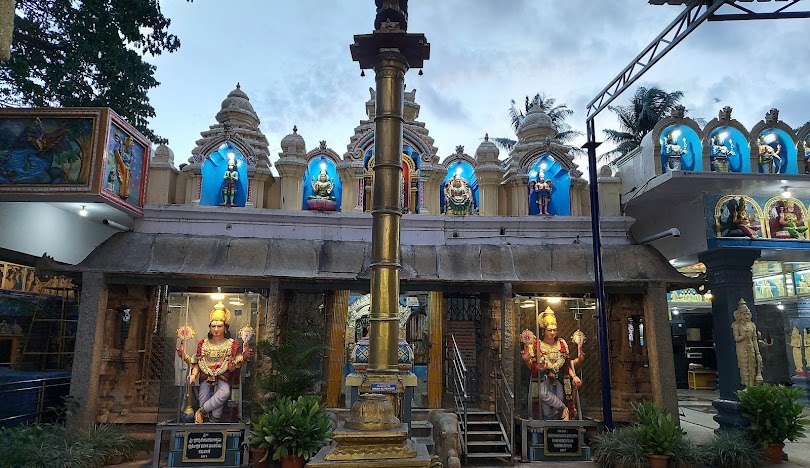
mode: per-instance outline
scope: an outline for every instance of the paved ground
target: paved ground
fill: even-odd
[[[712,418],[716,412],[710,402],[718,397],[715,391],[701,391],[679,390],[680,419],[682,428],[692,440],[698,443],[704,443],[710,439],[718,425]],[[787,454],[789,461],[782,464],[783,468],[810,467],[810,438],[805,438],[795,443],[787,442],[784,450]],[[534,462],[530,463],[516,463],[516,468],[595,468],[595,464],[591,462]],[[143,457],[139,460],[113,466],[117,468],[147,468],[151,466],[151,459]],[[499,465],[470,465],[476,468],[504,468],[510,466],[504,463]],[[810,417],[810,408],[806,408],[806,412]]]

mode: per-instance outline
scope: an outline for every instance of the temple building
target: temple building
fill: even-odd
[[[400,194],[401,226],[400,371],[409,376],[406,408],[454,408],[455,366],[463,362],[466,401],[477,408],[496,408],[503,384],[513,391],[514,417],[527,420],[541,412],[531,384],[537,377],[529,356],[552,321],[571,361],[564,398],[573,401],[569,417],[602,420],[602,388],[610,388],[614,420],[629,421],[631,402],[649,398],[677,414],[676,387],[686,374],[708,385],[720,374],[721,396],[741,385],[727,374],[737,371],[736,357],[713,356],[712,346],[730,346],[731,315],[741,297],[748,303],[763,334],[766,381],[807,376],[807,368],[786,369],[795,338],[780,327],[788,322],[806,342],[808,278],[805,217],[806,159],[810,125],[795,133],[772,113],[749,133],[726,112],[703,128],[680,113],[662,121],[636,152],[599,171],[601,226],[608,329],[608,360],[599,359],[594,293],[589,188],[568,147],[557,140],[551,119],[537,108],[530,109],[516,133],[518,142],[504,159],[488,136],[469,155],[462,144],[442,153],[419,116],[416,90],[406,91]],[[99,110],[97,114],[19,110],[0,117],[0,128],[21,136],[2,150],[23,158],[27,132],[40,127],[72,149],[81,143],[59,129],[84,118],[96,150],[81,152],[81,168],[44,162],[18,173],[0,172],[0,211],[34,230],[33,213],[58,211],[66,235],[79,239],[77,248],[56,247],[53,239],[18,239],[19,232],[4,224],[0,231],[6,302],[11,294],[34,309],[48,297],[30,283],[7,281],[15,264],[22,273],[70,281],[73,296],[66,298],[73,355],[60,369],[70,371],[70,394],[83,403],[76,421],[153,424],[176,417],[181,406],[185,364],[176,351],[181,339],[203,339],[212,317],[226,317],[231,333],[252,346],[251,329],[258,339],[280,342],[291,331],[317,332],[330,347],[319,363],[325,379],[319,390],[330,409],[348,408],[357,394],[356,375],[368,365],[369,291],[375,146],[374,89],[342,155],[322,140],[308,148],[303,123],[281,140],[279,158],[273,161],[247,93],[238,85],[228,95],[186,161],[176,168],[174,152],[164,145],[154,149],[126,123]],[[266,365],[249,358],[237,375],[222,421],[248,419],[262,395],[257,376]],[[20,369],[47,371],[26,351],[37,316],[23,310],[1,320],[18,321],[4,361]],[[673,308],[711,308],[711,315],[694,313],[695,325]],[[644,239],[671,228],[679,228],[681,237]],[[601,381],[601,367],[609,369],[610,381]],[[578,390],[571,388],[574,376],[583,382]]]

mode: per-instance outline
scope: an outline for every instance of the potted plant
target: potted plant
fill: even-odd
[[[279,398],[271,409],[262,415],[254,422],[250,440],[251,447],[266,449],[272,453],[273,460],[281,460],[281,468],[303,468],[305,461],[313,456],[326,442],[331,435],[332,427],[330,419],[320,404],[320,398],[312,396],[301,396],[296,399]]]
[[[718,431],[704,449],[704,460],[705,465],[713,468],[755,468],[761,466],[763,461],[762,452],[757,444],[751,440],[749,436],[741,431],[738,430],[734,431]]]
[[[612,431],[607,431],[596,435],[591,443],[593,450],[593,460],[599,467],[606,468],[647,468],[648,464],[646,457],[642,448],[638,442],[638,426],[634,426],[618,428]]]
[[[745,429],[751,437],[761,445],[766,461],[773,464],[782,463],[782,452],[785,440],[795,441],[804,436],[804,427],[810,420],[802,417],[803,406],[797,402],[802,394],[801,390],[780,385],[764,384],[751,386],[736,392],[743,410],[743,416],[749,420],[749,425]]]
[[[647,456],[651,468],[667,468],[668,460],[683,437],[683,434],[671,414],[664,412],[660,407],[649,401],[633,404],[633,410],[638,420],[638,442]]]
[[[686,437],[682,437],[676,445],[671,456],[674,463],[675,468],[703,468],[705,464],[707,453],[703,446],[696,445],[693,441]]]

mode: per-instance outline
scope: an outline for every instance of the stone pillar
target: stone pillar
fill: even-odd
[[[108,293],[103,273],[85,272],[82,275],[82,284],[74,354],[74,362],[71,375],[70,396],[76,399],[80,405],[78,411],[70,417],[68,423],[72,428],[83,429],[92,427],[96,420],[99,396],[99,378],[102,365],[102,356],[104,332],[103,318],[106,310]]]
[[[442,188],[441,183],[446,174],[446,170],[443,166],[435,165],[426,179],[424,185],[427,189],[425,192],[425,199],[424,204],[426,208],[425,214],[441,214],[440,199],[440,195]]]
[[[509,216],[528,216],[528,175],[515,175],[506,181],[507,198],[509,205]]]
[[[571,216],[586,216],[585,206],[583,202],[585,198],[589,197],[589,187],[587,182],[581,178],[571,178],[571,185],[570,193],[571,203]],[[603,217],[604,213],[602,213]]]
[[[439,291],[431,291],[429,294],[429,327],[430,339],[428,373],[428,408],[434,409],[438,409],[442,408],[442,397],[444,392],[443,377],[443,362],[444,358],[443,327],[444,307],[443,292]]]
[[[719,383],[719,399],[712,402],[718,413],[715,418],[723,431],[747,423],[741,415],[741,410],[734,392],[742,387],[736,353],[736,347],[731,326],[734,321],[733,312],[736,308],[740,299],[744,299],[752,313],[752,321],[756,322],[751,265],[762,255],[759,249],[717,249],[701,254],[698,258],[706,267],[708,282],[713,295],[712,308],[715,348],[717,349],[717,371]]]
[[[263,169],[257,168],[252,175],[250,191],[246,205],[256,208],[267,208],[269,200],[264,199],[267,192],[268,179],[272,185],[272,175],[269,169]]]
[[[622,182],[621,178],[613,175],[610,167],[606,165],[600,168],[598,183],[600,211],[600,216],[621,216],[621,200]]]
[[[341,211],[345,213],[358,212],[362,212],[362,192],[360,189],[363,183],[364,173],[363,169],[353,166],[351,162],[342,162],[337,165],[337,169],[342,183],[342,192]]]
[[[345,352],[345,335],[347,327],[349,290],[340,290],[328,292],[327,301],[327,327],[329,335],[327,339],[329,347],[328,355],[327,388],[326,406],[332,408],[341,407],[340,402]]]
[[[302,210],[303,202],[303,176],[306,171],[307,167],[306,161],[298,158],[282,158],[276,162],[276,167],[279,172],[281,179],[281,210],[298,211]]]
[[[519,319],[513,298],[512,283],[504,283],[501,295],[501,325],[502,329],[501,344],[501,352],[502,364],[507,381],[514,392],[517,383],[516,376],[518,371],[517,366],[522,366],[523,364],[519,356],[520,352],[520,346],[518,346],[519,325],[518,321]]]
[[[482,216],[498,216],[499,197],[500,185],[503,175],[503,171],[496,168],[489,170],[485,170],[476,168],[476,176],[478,180],[479,188],[479,214]]]
[[[150,164],[147,187],[146,203],[151,204],[166,205],[175,203],[175,195],[177,178],[179,171],[174,165],[174,154],[166,145],[159,145],[155,151]]]
[[[185,180],[186,180],[184,191],[185,194],[184,199],[184,203],[187,204],[199,205],[201,193],[201,185],[202,181],[201,168],[201,164],[189,164],[182,169],[182,171],[186,176]]]
[[[644,312],[644,343],[646,347],[651,379],[651,386],[653,401],[661,406],[671,414],[677,420],[679,414],[674,365],[671,330],[668,318],[667,290],[665,283],[649,283],[643,304]]]

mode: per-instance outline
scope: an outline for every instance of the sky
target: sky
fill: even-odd
[[[201,132],[212,126],[223,99],[239,82],[257,112],[274,161],[280,151],[280,141],[296,124],[310,151],[322,140],[342,156],[356,127],[366,117],[364,105],[374,84],[373,71],[361,78],[359,66],[350,59],[349,47],[354,35],[371,33],[376,9],[373,0],[197,0],[192,3],[180,0],[163,0],[160,6],[182,44],[177,52],[148,59],[157,66],[156,77],[161,85],[149,93],[157,114],[150,126],[169,141],[177,165],[187,161]],[[525,97],[541,92],[576,111],[569,121],[575,129],[585,131],[586,105],[683,10],[683,6],[651,6],[644,0],[410,0],[408,31],[424,33],[431,45],[431,56],[421,77],[415,69],[406,74],[407,90],[416,89],[416,101],[421,107],[419,121],[425,122],[442,161],[460,145],[472,156],[486,133],[493,137],[513,137],[508,111],[512,98],[522,105]],[[780,118],[795,129],[810,119],[810,48],[806,45],[810,19],[705,22],[612,104],[626,104],[637,86],[656,85],[664,89],[684,91],[688,116],[712,120],[723,106],[733,107],[733,117],[750,129],[773,107],[780,109]],[[602,140],[601,129],[618,127],[607,109],[596,117],[597,138]]]

